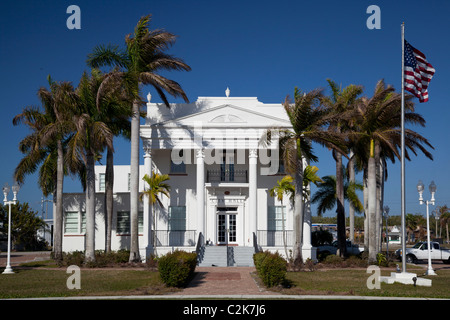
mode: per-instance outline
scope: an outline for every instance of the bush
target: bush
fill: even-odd
[[[76,265],[80,267],[83,266],[84,260],[85,259],[84,252],[80,251],[74,251],[72,252],[67,252],[69,253],[64,252],[63,255],[63,264],[67,266],[74,265]]]
[[[344,259],[339,256],[333,254],[326,256],[326,258],[321,262],[329,266],[339,267],[343,265]]]
[[[123,250],[115,251],[107,253],[102,250],[95,250],[95,261],[85,263],[85,255],[83,251],[63,252],[63,260],[60,262],[61,266],[65,266],[76,265],[80,267],[86,267],[97,268],[101,267],[114,266],[114,265],[128,263],[129,258],[129,254],[130,254],[128,250]]]
[[[281,257],[278,253],[271,253],[267,251],[254,254],[254,262],[258,275],[261,279],[265,286],[270,287],[276,286],[284,282],[286,277],[287,268],[287,264],[286,260]]]
[[[167,254],[158,259],[158,269],[162,280],[167,286],[172,287],[182,287],[186,285],[192,277],[194,273],[197,262],[197,253],[190,253],[183,251],[176,250],[176,251]]]

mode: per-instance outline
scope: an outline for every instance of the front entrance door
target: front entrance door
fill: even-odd
[[[217,238],[218,236],[217,242],[219,245],[230,244],[237,244],[237,207],[219,207],[217,213]]]

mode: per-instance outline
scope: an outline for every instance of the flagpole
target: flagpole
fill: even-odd
[[[402,68],[401,92],[402,96],[401,103],[401,212],[402,234],[402,272],[406,274],[406,230],[405,211],[406,206],[405,195],[405,123],[405,107],[404,102],[405,98],[404,79],[404,44],[405,40],[404,21],[401,26],[402,55]]]

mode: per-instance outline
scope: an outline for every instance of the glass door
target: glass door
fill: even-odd
[[[230,244],[235,244],[237,241],[237,207],[225,207],[223,208],[218,208],[217,223],[217,242],[219,245]]]

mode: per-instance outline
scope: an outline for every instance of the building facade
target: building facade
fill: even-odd
[[[290,129],[291,125],[281,104],[263,104],[253,97],[229,97],[228,90],[225,97],[199,97],[197,101],[189,104],[174,104],[169,108],[162,104],[151,103],[151,95],[147,97],[147,117],[140,130],[143,147],[144,164],[140,166],[140,177],[153,172],[169,175],[170,197],[161,196],[162,206],[151,207],[146,196],[140,203],[139,218],[139,242],[141,258],[153,253],[160,255],[176,249],[194,251],[201,240],[207,245],[257,247],[264,250],[278,251],[284,255],[284,243],[291,250],[293,245],[293,208],[287,198],[282,204],[275,198],[270,196],[269,191],[285,174],[277,147],[276,134],[270,135],[271,143],[266,140],[268,129]],[[114,214],[112,228],[112,251],[129,247],[129,188],[130,166],[114,166]],[[84,250],[84,193],[65,194],[64,201],[65,212],[63,246],[63,251]],[[104,209],[105,166],[96,166],[96,191],[97,199],[96,222],[96,249],[104,249],[105,244]],[[310,211],[306,210],[304,229],[304,258],[315,258],[315,252],[310,243],[311,230]],[[140,179],[140,191],[147,187]]]

